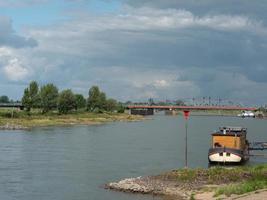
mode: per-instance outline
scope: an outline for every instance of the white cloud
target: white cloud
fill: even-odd
[[[29,72],[27,68],[23,67],[17,58],[14,58],[9,61],[8,65],[4,66],[3,70],[8,79],[12,81],[19,81],[25,79],[29,74]]]
[[[134,68],[130,68],[126,66],[122,67],[114,67],[97,67],[88,69],[88,74],[92,74],[92,76],[86,78],[91,81],[84,80],[80,77],[79,81],[76,80],[71,83],[76,88],[86,88],[85,93],[86,95],[91,84],[95,84],[99,85],[109,96],[123,100],[147,100],[148,98],[163,99],[169,98],[173,99],[177,99],[185,97],[190,97],[193,95],[199,95],[199,87],[195,84],[189,80],[185,81],[178,81],[177,79],[180,75],[181,71],[178,69],[174,69],[170,70],[168,69]]]
[[[53,82],[61,88],[70,88],[87,95],[89,87],[95,84],[100,86],[109,96],[125,100],[155,98],[168,98],[173,99],[203,95],[210,93],[218,95],[222,92],[217,88],[222,88],[225,93],[234,96],[232,84],[237,83],[226,84],[221,81],[207,80],[207,72],[211,76],[221,73],[216,69],[210,73],[211,69],[223,65],[226,61],[229,72],[225,77],[230,76],[233,69],[229,68],[232,62],[240,64],[240,74],[245,74],[246,66],[242,66],[242,62],[246,56],[250,61],[257,57],[253,55],[254,46],[257,51],[257,56],[259,56],[258,44],[252,39],[251,44],[244,45],[247,49],[239,45],[244,43],[238,36],[244,36],[250,39],[249,33],[260,34],[257,39],[266,33],[266,27],[260,22],[241,15],[204,15],[198,16],[186,10],[168,9],[139,8],[135,9],[128,7],[119,14],[93,15],[84,14],[63,22],[43,27],[26,27],[24,34],[36,39],[39,45],[35,48],[15,49],[0,48],[0,65],[5,66],[3,69],[9,80],[24,80],[29,77],[42,83]],[[179,81],[179,75],[188,72],[188,79]],[[205,78],[205,83],[199,85],[198,80]],[[247,87],[253,90],[257,83],[248,83],[254,87]],[[247,84],[241,83],[239,90],[247,89],[241,86]],[[238,34],[225,34],[225,32],[238,32]],[[240,56],[242,50],[247,50],[244,55]],[[190,71],[195,64],[197,69]],[[223,34],[216,34],[222,31]],[[235,35],[233,38],[228,35]],[[264,63],[260,58],[259,62]],[[261,45],[265,44],[260,41]],[[245,55],[252,55],[251,57]]]
[[[0,47],[0,55],[1,57],[6,56],[8,56],[12,54],[12,52],[10,48],[4,47]]]
[[[144,31],[164,31],[166,32],[176,30],[192,28],[205,28],[224,31],[246,31],[258,34],[267,34],[267,29],[261,22],[249,18],[245,16],[235,15],[217,15],[197,16],[187,10],[167,9],[162,10],[153,8],[134,8],[128,7],[120,14],[109,14],[98,16],[85,14],[72,16],[74,19],[66,22],[58,26],[51,26],[47,28],[31,29],[27,34],[31,35],[33,38],[37,38],[41,49],[44,50],[49,49],[50,52],[62,52],[66,54],[76,55],[88,53],[82,50],[86,47],[84,42],[90,43],[91,54],[99,50],[103,50],[110,47],[110,44],[102,41],[99,37],[99,33],[102,34],[106,31],[131,32],[145,34]],[[58,41],[56,46],[53,41]],[[79,48],[72,48],[79,45]]]
[[[80,32],[108,30],[132,30],[136,31],[153,30],[183,29],[187,28],[196,27],[201,27],[219,30],[228,31],[248,31],[261,34],[267,34],[267,28],[259,21],[254,20],[242,15],[210,15],[198,16],[189,11],[181,9],[165,9],[147,8],[149,7],[141,8],[137,8],[127,7],[119,14],[110,14],[102,16],[94,16],[86,14],[82,15],[82,17],[87,18],[86,22],[80,23],[76,23],[76,28],[79,28]],[[72,30],[76,29],[72,26],[70,34],[76,34],[78,33]]]
[[[169,82],[165,80],[161,79],[163,80],[157,80],[154,82],[154,86],[157,87],[162,88],[170,86]]]
[[[3,74],[4,74],[6,79],[15,82],[24,80],[33,74],[33,66],[29,67],[27,66],[30,65],[28,61],[33,59],[34,61],[34,58],[31,59],[25,54],[19,50],[8,47],[0,47],[0,69]]]

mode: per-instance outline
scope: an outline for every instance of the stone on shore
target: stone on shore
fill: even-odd
[[[30,128],[26,127],[19,125],[9,124],[7,123],[6,125],[0,126],[0,130],[27,130]]]
[[[189,194],[185,191],[171,182],[168,181],[164,182],[161,180],[156,179],[151,177],[140,177],[136,178],[128,178],[117,182],[113,182],[106,185],[106,189],[110,189],[125,192],[137,193],[148,194],[163,195],[167,195],[183,197],[188,197]]]
[[[139,178],[130,178],[122,180],[118,182],[114,182],[107,184],[107,188],[112,189],[129,192],[133,192],[144,193],[144,194],[153,192],[152,188],[151,188],[147,185],[146,184],[141,178],[142,177],[137,177]]]

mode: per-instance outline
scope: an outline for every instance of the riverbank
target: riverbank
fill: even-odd
[[[117,182],[113,182],[106,185],[106,188],[109,189],[126,192],[147,194],[162,195],[168,197],[171,199],[210,199],[227,198],[248,193],[261,189],[267,189],[267,163],[266,165],[235,167],[228,168],[220,167],[214,167],[207,169],[181,169],[168,172],[155,176],[142,177],[125,179]]]
[[[60,115],[56,113],[43,114],[37,113],[33,113],[29,115],[25,112],[15,113],[13,118],[8,111],[2,111],[0,118],[0,129],[12,130],[19,129],[29,129],[34,127],[49,126],[72,125],[88,125],[99,124],[116,121],[128,121],[130,122],[135,121],[139,121],[145,119],[141,116],[135,116],[123,113],[96,113],[82,112],[63,115]]]

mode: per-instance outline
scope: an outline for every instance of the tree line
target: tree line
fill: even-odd
[[[0,103],[5,103],[3,104],[12,103],[19,103],[19,101],[14,101],[13,99],[9,99],[9,97],[5,95],[1,95],[3,96],[0,96]]]
[[[81,109],[86,110],[90,112],[95,112],[99,113],[107,111],[108,112],[124,112],[124,108],[123,108],[122,104],[111,98],[107,98],[105,93],[100,90],[98,86],[92,86],[89,90],[87,99],[81,94],[74,94],[71,89],[67,89],[60,92],[56,86],[51,83],[44,85],[40,87],[36,81],[32,81],[27,88],[25,88],[23,96],[21,101],[27,112],[30,112],[32,108],[37,108],[41,109],[42,113],[46,113],[53,110],[57,110],[61,114],[66,114],[71,111]]]
[[[9,97],[5,95],[1,96],[0,97],[0,103],[10,103]]]

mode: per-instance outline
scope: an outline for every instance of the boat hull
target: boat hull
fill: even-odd
[[[209,157],[208,155],[209,161],[209,162],[214,163],[240,163],[245,161],[249,159],[248,152],[246,152],[241,150],[228,148],[211,148],[209,151]]]

